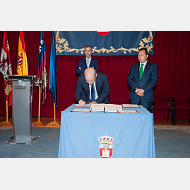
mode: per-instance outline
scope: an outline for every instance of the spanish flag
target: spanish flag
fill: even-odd
[[[23,33],[23,31],[20,31],[18,43],[18,48],[17,63],[17,74],[20,75],[28,75],[28,65],[26,51],[24,38]]]

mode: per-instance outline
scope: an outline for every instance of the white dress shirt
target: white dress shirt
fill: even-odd
[[[145,64],[143,66],[143,73],[145,68],[145,67],[148,61],[144,62],[146,63],[140,63],[139,72],[140,70],[141,64]]]

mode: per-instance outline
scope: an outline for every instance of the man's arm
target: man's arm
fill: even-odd
[[[96,71],[97,73],[98,71],[98,60],[95,60],[94,67],[94,68]]]
[[[82,68],[82,62],[83,61],[79,60],[78,65],[76,71],[76,73],[77,75],[84,74],[84,70],[86,70]]]
[[[105,74],[102,79],[103,80],[102,83],[102,89],[101,94],[99,94],[97,99],[95,100],[97,103],[101,103],[106,99],[109,94],[109,86],[108,82],[107,77]]]
[[[78,104],[81,99],[82,101],[82,88],[81,77],[79,77],[77,81],[76,89],[75,94],[75,99]]]
[[[130,88],[133,92],[135,92],[137,88],[137,86],[134,82],[134,65],[131,65],[131,67],[127,78],[127,82]]]
[[[156,84],[157,82],[157,65],[155,64],[151,67],[153,67],[150,81],[143,87],[144,93],[144,94],[151,90]]]

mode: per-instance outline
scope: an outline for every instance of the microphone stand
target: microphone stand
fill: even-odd
[[[31,61],[28,61],[28,66],[34,71],[34,75],[36,75],[36,69],[33,65],[32,63],[31,65]],[[12,70],[13,66],[18,65],[16,64],[18,63],[14,64],[10,66],[8,66],[7,73],[8,76],[8,72],[11,67],[12,71],[13,69]]]

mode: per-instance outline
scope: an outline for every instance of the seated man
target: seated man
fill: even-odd
[[[92,47],[88,45],[86,45],[85,48],[85,55],[86,57],[84,58],[79,60],[78,65],[76,71],[76,73],[77,75],[84,74],[84,70],[87,68],[91,67],[95,69],[97,73],[98,71],[98,60],[94,59],[91,57],[92,53]]]
[[[77,84],[76,88],[75,95],[76,102],[80,104],[80,105],[84,105],[85,103],[89,104],[106,103],[108,104],[109,102],[108,96],[109,94],[109,86],[106,74],[99,72],[100,73],[96,73],[96,70],[92,68],[87,68],[84,73],[84,75],[79,76],[78,81],[77,79]]]

